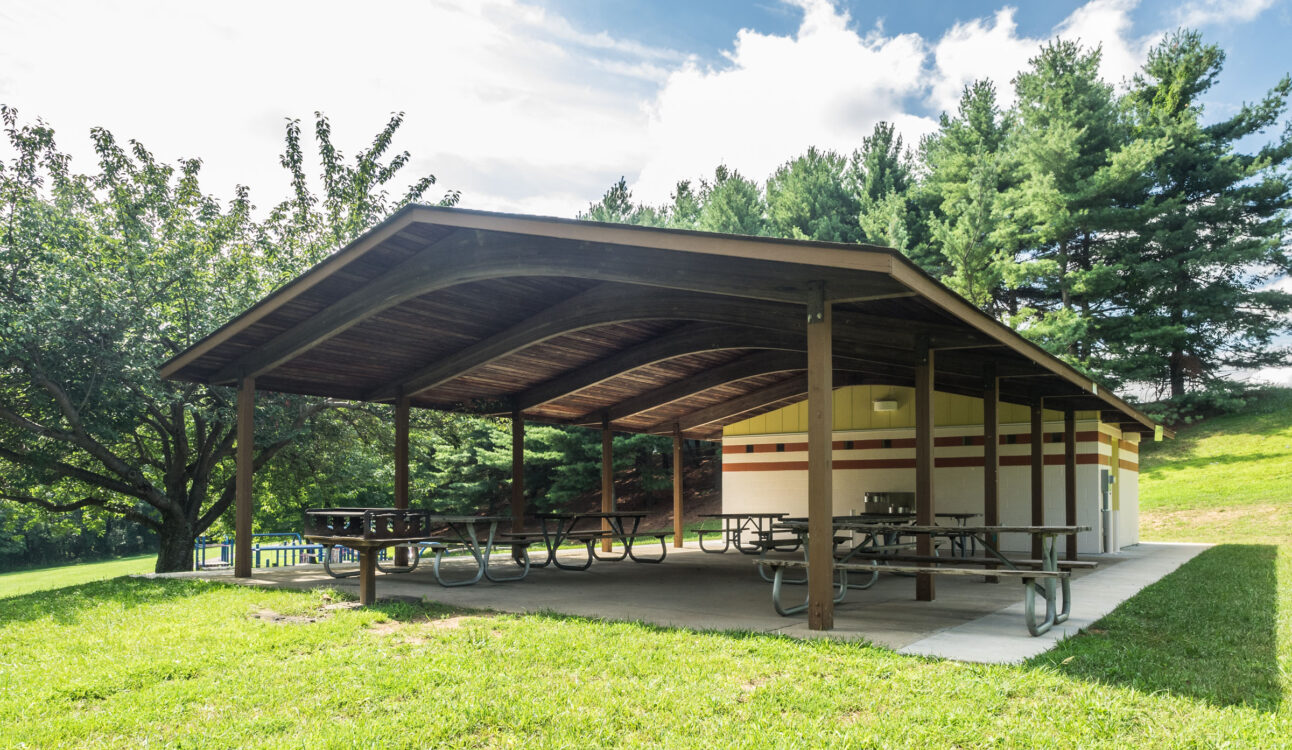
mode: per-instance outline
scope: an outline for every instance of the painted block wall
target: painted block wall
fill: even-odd
[[[724,432],[723,512],[783,512],[803,516],[807,510],[806,432],[806,404],[801,403],[730,426]],[[913,414],[909,425],[874,427],[879,421],[905,422],[902,412],[874,413],[872,400],[891,398],[911,389],[860,386],[836,391],[833,512],[842,516],[861,511],[866,491],[912,491],[914,487]],[[1077,524],[1093,527],[1077,537],[1081,553],[1101,552],[1100,470],[1117,471],[1119,546],[1137,543],[1137,452],[1114,426],[1099,423],[1091,412],[1080,414],[1078,422]],[[936,431],[934,490],[935,512],[982,512],[983,487],[981,401],[951,394],[937,394],[941,401],[935,405]],[[1001,523],[1030,525],[1030,422],[1027,408],[1002,404],[1000,435],[1016,435],[1018,443],[999,445]],[[1063,443],[1049,441],[1064,428],[1058,412],[1046,412],[1045,522],[1064,522]],[[1002,539],[1004,549],[1027,550],[1027,537]],[[1113,459],[1116,449],[1123,463]],[[774,428],[779,432],[758,432]]]

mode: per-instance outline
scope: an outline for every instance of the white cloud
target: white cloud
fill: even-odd
[[[803,21],[794,36],[769,35],[746,29],[739,34],[722,67],[708,68],[692,63],[671,74],[650,107],[648,132],[649,154],[635,187],[638,197],[654,201],[665,200],[676,181],[724,163],[755,179],[763,179],[779,164],[812,146],[850,152],[879,120],[895,121],[912,143],[936,124],[929,118],[907,113],[907,99],[923,92],[926,43],[914,33],[887,37],[879,30],[863,35],[849,28],[849,17],[824,0],[803,0]]]
[[[1000,104],[1007,107],[1014,102],[1013,79],[1039,51],[1043,44],[1055,37],[1077,42],[1088,48],[1099,46],[1101,50],[1100,76],[1116,85],[1126,83],[1141,67],[1149,49],[1161,36],[1160,32],[1137,37],[1133,35],[1131,14],[1139,0],[1091,0],[1063,19],[1045,38],[1019,36],[1014,8],[1007,6],[997,11],[991,19],[976,19],[955,24],[932,47],[932,81],[928,104],[937,111],[955,112],[965,86],[977,80],[987,79],[995,83]]]
[[[349,154],[364,146],[393,110],[408,113],[395,147],[415,156],[408,176],[433,170],[444,187],[459,188],[470,207],[569,215],[596,199],[620,175],[627,176],[639,199],[663,202],[678,179],[697,177],[723,162],[758,180],[811,145],[851,152],[881,119],[894,122],[912,145],[934,127],[937,111],[954,108],[964,85],[983,76],[996,82],[1004,104],[1012,100],[1011,80],[1045,40],[1020,35],[1012,7],[957,24],[936,38],[859,28],[830,0],[785,0],[803,14],[798,30],[785,36],[742,29],[716,65],[706,65],[682,52],[583,28],[532,0],[397,0],[374,7],[333,0],[297,4],[231,0],[215,5],[152,0],[63,3],[9,0],[0,14],[0,101],[52,123],[82,169],[90,169],[89,127],[103,124],[122,138],[139,138],[163,159],[202,156],[207,189],[226,195],[236,181],[249,184],[262,207],[286,193],[287,182],[278,162],[285,116],[309,120],[316,109],[331,115],[337,143]],[[1104,47],[1104,75],[1118,81],[1137,69],[1150,37],[1134,37],[1130,21],[1136,0],[1089,0],[1051,31]],[[1267,0],[1243,0],[1235,5],[1200,1],[1185,7],[1195,18],[1255,15]],[[57,35],[60,53],[50,54],[49,40]]]
[[[1274,0],[1195,0],[1184,4],[1177,10],[1176,17],[1180,26],[1195,27],[1210,25],[1239,23],[1251,21],[1274,4]]]
[[[462,188],[466,205],[492,208],[570,210],[574,194],[586,196],[627,165],[641,163],[642,104],[658,87],[658,81],[685,58],[678,52],[573,29],[565,20],[515,0],[387,3],[380,9],[340,1],[293,4],[234,0],[218,4],[94,2],[53,4],[32,1],[7,4],[0,21],[0,100],[19,108],[23,118],[43,117],[57,128],[61,145],[74,153],[81,168],[90,170],[89,127],[102,124],[122,138],[139,138],[163,159],[203,156],[206,189],[227,195],[234,182],[249,183],[262,207],[285,193],[288,185],[278,162],[285,116],[310,120],[315,109],[331,115],[337,141],[348,155],[364,146],[393,110],[408,112],[396,146],[412,151],[418,168],[436,172],[443,187]],[[486,183],[478,178],[472,163],[502,159],[511,170]],[[520,194],[514,186],[528,182],[534,192]],[[48,47],[56,29],[60,52]]]
[[[977,19],[955,24],[934,44],[932,66],[935,73],[928,102],[938,112],[955,112],[964,88],[977,80],[988,79],[996,84],[999,100],[1006,107],[1013,99],[1012,79],[1037,52],[1039,40],[1018,36],[1013,7],[1006,7],[997,11],[990,21]]]

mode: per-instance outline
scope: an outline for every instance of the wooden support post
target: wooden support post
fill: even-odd
[[[994,364],[988,364],[984,372],[984,388],[983,403],[984,425],[984,524],[989,526],[1000,525],[999,499],[999,382]],[[986,581],[993,583],[999,582],[999,577],[989,576]],[[990,541],[998,546],[997,535],[992,535]]]
[[[519,408],[514,408],[512,414],[512,477],[510,507],[512,517],[511,530],[517,534],[523,530],[526,509],[524,477],[524,448],[525,426],[523,416]]]
[[[359,579],[359,603],[364,606],[373,604],[376,600],[376,565],[378,553],[378,548],[365,546],[358,551],[360,571]]]
[[[252,564],[252,495],[254,464],[254,411],[255,389],[254,378],[242,378],[237,393],[237,440],[235,460],[235,532],[234,577],[246,578],[251,576]]]
[[[602,415],[602,471],[601,494],[601,508],[603,513],[613,512],[615,508],[613,456],[613,434],[609,427],[608,415]],[[603,552],[610,552],[612,548],[612,541],[609,537],[602,539],[601,546]],[[608,520],[603,519],[601,527],[603,531],[610,531],[611,527]]]
[[[394,508],[403,510],[409,508],[409,443],[410,399],[402,397],[395,402],[394,488]],[[404,566],[408,564],[408,550],[402,546],[395,549],[395,565]]]
[[[808,426],[808,515],[809,521],[808,576],[809,628],[813,630],[829,630],[833,628],[833,586],[832,431],[833,405],[832,313],[830,303],[826,301],[824,283],[816,283],[810,291],[807,308]]]
[[[934,395],[934,352],[929,349],[926,343],[920,343],[914,377],[915,436],[916,448],[916,479],[915,483],[916,521],[917,525],[932,525],[934,521],[934,476],[935,420],[933,407]],[[932,601],[935,597],[935,584],[933,576],[928,574],[916,574],[916,599],[920,601]],[[932,536],[919,534],[916,538],[916,555],[929,556],[933,555]]]
[[[1065,406],[1064,417],[1064,462],[1065,500],[1065,525],[1073,526],[1077,525],[1077,481],[1076,458],[1076,419],[1074,406]],[[1066,539],[1066,556],[1068,560],[1077,560],[1077,535],[1068,535]]]
[[[683,519],[683,457],[682,452],[683,440],[679,423],[674,423],[673,438],[673,486],[674,548],[682,548],[684,528]]]
[[[1041,526],[1045,524],[1044,499],[1044,436],[1043,399],[1036,399],[1031,406],[1031,525]],[[1033,536],[1031,554],[1034,559],[1039,559],[1042,554],[1042,544],[1040,536]]]

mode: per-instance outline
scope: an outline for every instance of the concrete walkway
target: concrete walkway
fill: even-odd
[[[807,629],[805,616],[781,618],[771,606],[771,586],[756,575],[753,558],[733,551],[722,554],[705,554],[692,545],[680,550],[671,549],[665,562],[655,565],[626,562],[595,562],[588,571],[562,571],[552,567],[533,570],[524,581],[450,588],[439,587],[431,574],[429,561],[412,574],[378,576],[378,597],[426,599],[456,606],[514,613],[548,612],[607,619],[636,621],[701,630],[742,630],[794,636],[864,640],[905,653],[991,663],[1017,662],[1052,648],[1058,640],[1097,620],[1127,598],[1188,561],[1207,545],[1143,544],[1116,555],[1091,557],[1101,563],[1097,569],[1074,574],[1072,615],[1069,622],[1036,639],[1028,635],[1022,615],[1023,587],[1012,581],[989,585],[980,578],[938,577],[935,602],[914,601],[914,579],[883,574],[871,589],[851,591],[835,611],[835,629],[824,633]],[[253,579],[234,579],[228,571],[170,574],[174,576],[194,576],[262,586],[303,589],[327,586],[357,594],[357,579],[331,579],[319,565],[257,570]],[[470,561],[455,560],[446,566],[450,573],[465,572]],[[786,599],[803,595],[805,587],[786,587]],[[503,555],[493,563],[509,573],[513,568]]]
[[[1061,640],[1091,625],[1147,586],[1172,572],[1210,546],[1204,544],[1143,543],[1124,549],[1117,557],[1121,558],[1116,565],[1102,565],[1095,571],[1072,581],[1071,588],[1073,604],[1069,620],[1037,638],[1018,632],[1024,609],[1022,601],[961,625],[947,628],[898,649],[900,653],[988,663],[1016,663],[1050,650]],[[1107,559],[1113,556],[1100,556],[1092,559]]]

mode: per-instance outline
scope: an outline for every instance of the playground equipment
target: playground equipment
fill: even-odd
[[[306,543],[300,534],[295,532],[253,533],[252,568],[267,568],[311,564],[358,563],[358,553],[353,549],[338,545],[328,549],[324,545]],[[200,535],[195,541],[194,570],[227,568],[232,566],[234,545],[233,537],[226,536],[221,539]],[[256,541],[263,539],[283,539],[287,544],[263,544]],[[379,559],[385,560],[385,549],[379,552]]]

